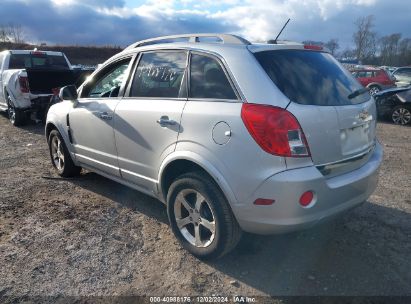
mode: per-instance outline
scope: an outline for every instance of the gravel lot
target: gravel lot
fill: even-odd
[[[335,221],[303,232],[280,236],[264,236],[245,235],[236,251],[217,261],[205,263],[196,259],[179,247],[168,226],[165,206],[156,200],[90,172],[83,172],[81,177],[68,180],[44,178],[57,177],[52,169],[43,132],[43,126],[34,124],[21,128],[12,127],[3,113],[0,117],[0,296],[27,297],[38,295],[147,295],[151,296],[236,295],[273,295],[277,296],[298,295],[411,295],[411,128],[382,123],[378,127],[378,137],[384,146],[385,154],[378,188],[369,201]]]

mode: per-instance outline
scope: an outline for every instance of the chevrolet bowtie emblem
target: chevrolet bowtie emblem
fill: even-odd
[[[366,120],[369,116],[369,114],[367,110],[364,110],[360,112],[358,116],[358,118],[362,120]]]

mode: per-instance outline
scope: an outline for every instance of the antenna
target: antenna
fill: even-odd
[[[275,41],[269,40],[269,44],[270,43],[276,44],[279,37],[289,22],[290,20],[290,18],[289,18],[280,31],[274,40]]]

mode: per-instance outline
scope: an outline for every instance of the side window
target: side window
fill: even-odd
[[[220,64],[214,59],[210,57],[196,54],[192,54],[191,61],[190,88],[190,96],[188,97],[195,98],[226,99],[238,99],[232,88]]]
[[[177,51],[173,52],[169,51],[155,52],[144,53],[141,58],[135,73],[130,93],[130,97],[159,97],[172,98],[185,97],[186,95],[185,85],[182,85],[186,67],[187,57],[187,53],[183,51]]]
[[[82,98],[109,98],[118,97],[121,86],[125,80],[126,76],[126,72],[129,64],[132,58],[128,58],[128,59],[117,62],[107,67],[95,76],[93,80],[87,84],[82,93]]]
[[[18,69],[31,68],[31,62],[30,55],[28,54],[12,54],[10,55],[9,64],[9,69]]]
[[[411,76],[411,69],[404,69],[403,71],[403,75],[407,76]]]
[[[407,75],[403,72],[406,72],[402,69],[400,69],[396,71],[395,70],[394,75],[402,76]]]
[[[411,76],[411,69],[403,68],[402,69],[398,69],[398,70],[394,72],[394,75],[403,76]]]

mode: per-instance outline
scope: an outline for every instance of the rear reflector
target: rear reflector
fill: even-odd
[[[244,123],[250,134],[261,148],[268,153],[275,155],[287,157],[309,157],[310,153],[306,139],[297,119],[289,112],[281,108],[267,105],[244,103],[242,106],[241,116]]]
[[[305,191],[301,196],[299,201],[302,206],[305,207],[309,205],[313,202],[314,194],[312,191]]]
[[[18,78],[20,87],[20,91],[23,93],[29,93],[29,87],[28,78],[24,76],[19,76]]]
[[[276,200],[270,199],[265,199],[259,198],[254,201],[255,206],[256,205],[272,205],[275,201]]]

